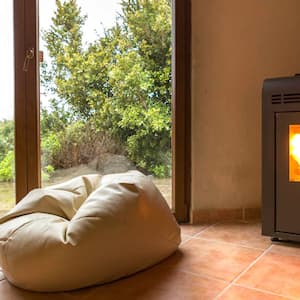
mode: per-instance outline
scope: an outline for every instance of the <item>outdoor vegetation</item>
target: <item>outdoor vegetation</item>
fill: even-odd
[[[89,44],[83,43],[83,27],[87,17],[83,15],[75,0],[56,0],[56,10],[52,19],[51,27],[43,31],[41,36],[47,49],[47,55],[41,66],[41,89],[48,99],[48,104],[41,109],[41,128],[42,174],[45,181],[57,170],[69,168],[89,163],[107,153],[120,154],[124,155],[139,169],[146,173],[161,178],[170,177],[171,159],[171,19],[171,0],[120,0],[122,9],[113,27],[105,29],[105,33]],[[13,130],[13,121],[0,121],[0,181],[12,181],[14,177]]]
[[[9,181],[13,180],[14,174],[14,150],[13,152],[14,144],[14,125],[13,121],[3,120],[5,121],[0,122],[0,181]]]

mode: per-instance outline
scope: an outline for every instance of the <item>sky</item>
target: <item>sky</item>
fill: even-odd
[[[13,51],[13,0],[1,0],[0,21],[0,57],[1,61],[0,76],[0,120],[5,119],[12,119],[14,111],[13,105],[14,99],[14,90]],[[103,28],[108,28],[114,25],[117,14],[120,10],[120,0],[77,0],[78,5],[82,8],[82,12],[88,16],[83,30],[84,34],[83,37],[85,43],[91,42],[96,39],[97,35],[96,30],[100,36],[103,32]],[[55,0],[40,0],[39,3],[40,9],[39,13],[40,17],[40,29],[46,29],[50,26],[55,6]],[[41,44],[41,50],[45,50]]]

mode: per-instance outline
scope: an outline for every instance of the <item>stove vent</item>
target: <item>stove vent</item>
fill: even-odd
[[[271,100],[272,104],[281,104],[281,99],[282,97],[281,96],[283,95],[279,94],[274,94],[271,96]]]
[[[283,94],[283,103],[299,103],[300,101],[300,93],[291,93],[287,94]]]
[[[271,97],[271,103],[274,104],[283,104],[296,103],[300,103],[300,93],[288,93],[286,94],[273,94]]]

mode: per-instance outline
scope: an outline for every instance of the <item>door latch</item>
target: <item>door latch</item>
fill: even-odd
[[[26,72],[28,71],[28,67],[30,62],[34,57],[34,48],[29,48],[31,49],[27,49],[26,52],[26,53],[23,66],[23,71]]]

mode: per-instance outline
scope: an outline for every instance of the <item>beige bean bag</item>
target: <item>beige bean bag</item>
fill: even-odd
[[[164,259],[177,249],[180,242],[180,229],[162,196],[149,178],[136,171],[131,171],[126,173],[102,176],[94,175],[81,176],[62,184],[52,187],[33,190],[11,211],[0,219],[0,264],[6,277],[12,284],[25,289],[36,291],[65,291],[107,282],[126,276],[148,267]]]

